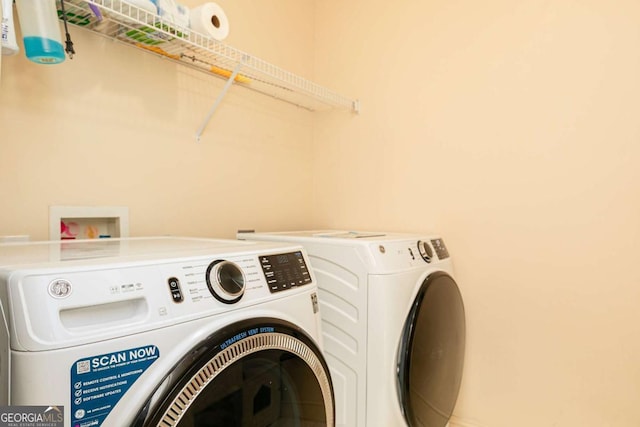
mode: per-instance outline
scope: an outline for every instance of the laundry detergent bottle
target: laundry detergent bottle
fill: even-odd
[[[28,59],[39,64],[55,64],[63,62],[65,58],[65,54],[61,39],[61,35],[56,6],[56,0],[16,0],[17,10],[23,38],[25,52]]]

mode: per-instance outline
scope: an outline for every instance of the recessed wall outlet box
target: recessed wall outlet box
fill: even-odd
[[[50,240],[56,240],[87,239],[128,237],[129,233],[129,215],[127,207],[109,206],[49,206],[49,234]]]

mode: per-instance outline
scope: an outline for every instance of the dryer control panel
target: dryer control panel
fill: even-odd
[[[448,251],[442,239],[440,238],[436,238],[438,239],[432,239],[431,242],[435,251],[437,255],[438,259],[442,260],[448,258],[450,256]]]
[[[268,286],[271,293],[276,292],[311,283],[312,281],[309,271],[301,251],[272,255],[264,255],[259,257],[260,263]]]
[[[420,256],[425,262],[430,263],[434,258],[434,251],[435,249],[436,260],[444,260],[449,258],[449,253],[441,238],[436,238],[434,239],[430,239],[430,241],[422,240],[418,240],[416,245]],[[409,254],[411,255],[412,259],[416,258],[413,252],[412,248],[409,248]]]

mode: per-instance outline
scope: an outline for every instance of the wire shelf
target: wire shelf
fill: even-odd
[[[316,111],[336,108],[356,112],[360,111],[358,101],[343,96],[333,91],[205,35],[171,22],[162,17],[121,0],[64,0],[68,22],[73,25],[151,53],[199,70],[214,76],[227,79],[233,76],[235,85],[247,88],[312,111]]]

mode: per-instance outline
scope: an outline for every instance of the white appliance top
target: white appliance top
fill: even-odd
[[[159,260],[218,253],[228,253],[264,249],[275,246],[234,240],[179,237],[143,237],[139,238],[117,238],[86,240],[71,240],[5,243],[0,245],[0,270],[33,267],[69,266],[73,264],[92,265],[144,260],[149,259]]]
[[[302,231],[268,232],[239,231],[238,236],[249,239],[253,236],[271,236],[276,237],[280,241],[303,242],[301,241],[316,242],[327,241],[327,243],[335,244],[354,245],[366,245],[410,240],[421,239],[436,238],[432,235],[423,235],[412,233],[382,232],[374,231],[324,230],[306,230]]]
[[[239,231],[237,237],[241,239],[265,241],[277,241],[303,245],[311,257],[317,256],[342,263],[347,262],[343,255],[336,255],[339,250],[352,248],[358,253],[358,260],[352,262],[363,262],[369,274],[390,274],[413,268],[438,267],[447,270],[451,270],[451,260],[443,239],[438,236],[428,234],[363,231],[325,230],[306,230],[308,231],[264,232]]]

